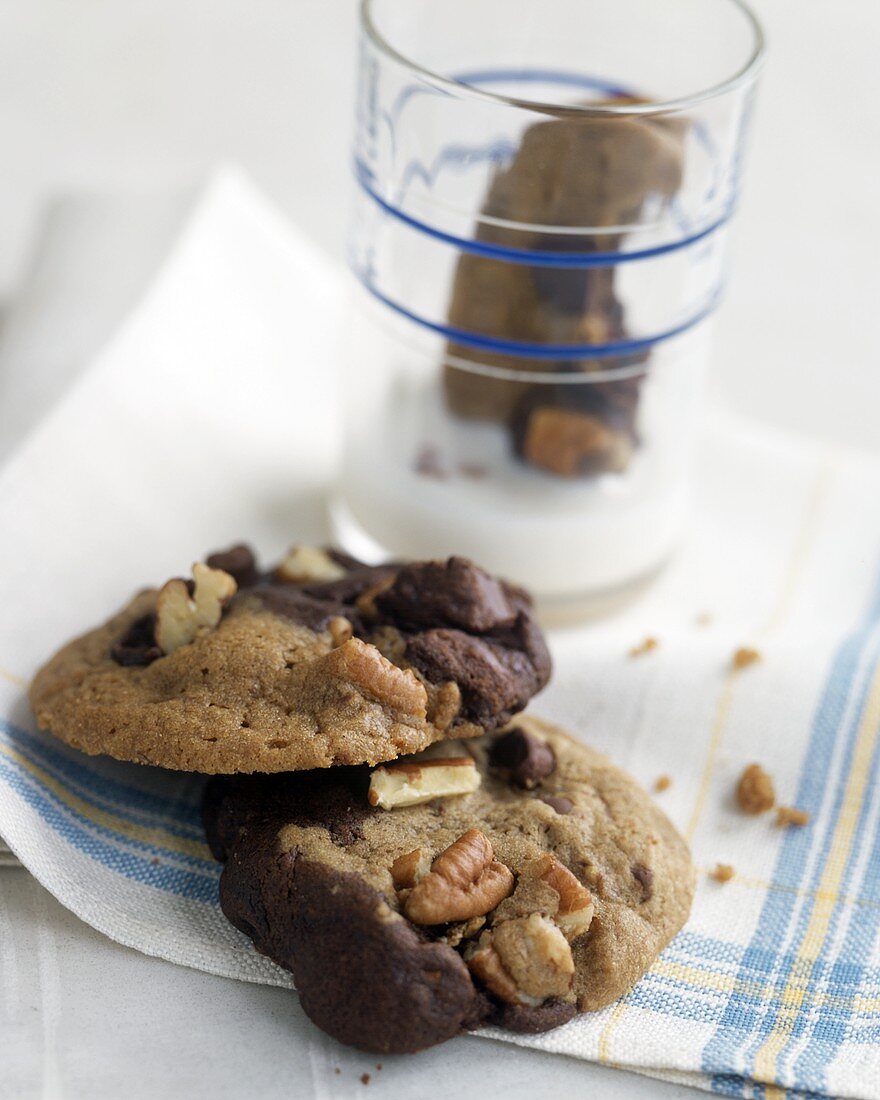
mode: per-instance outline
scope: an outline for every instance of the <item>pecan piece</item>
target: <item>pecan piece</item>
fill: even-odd
[[[353,684],[357,689],[395,710],[424,719],[427,712],[427,694],[424,687],[412,671],[399,668],[382,656],[376,647],[353,637],[319,659],[322,668],[330,674]]]
[[[157,599],[155,635],[157,646],[167,655],[192,642],[201,634],[219,624],[225,606],[238,589],[233,577],[224,571],[212,568],[202,563],[196,563],[193,567],[194,586],[191,594],[189,585],[184,580],[177,578],[168,581],[159,592]]]
[[[422,925],[435,925],[465,920],[488,913],[513,891],[514,878],[510,869],[496,860],[491,844],[485,835],[477,829],[471,829],[460,837],[434,860],[431,870],[413,889],[407,898],[404,909],[406,916],[414,923]]]
[[[492,933],[492,942],[506,972],[511,976],[520,992],[540,1000],[556,996],[563,996],[569,991],[574,973],[574,964],[570,946],[562,932],[551,920],[540,913],[534,913],[529,916],[504,922],[497,926]]]
[[[481,777],[475,766],[473,758],[468,756],[444,759],[436,758],[419,760],[415,759],[380,766],[371,773],[368,800],[371,805],[390,810],[396,807],[416,805],[442,797],[449,797],[471,793],[480,787]]]
[[[277,580],[290,583],[329,582],[340,580],[346,576],[347,570],[337,562],[323,549],[306,546],[295,546],[276,569]]]
[[[568,941],[572,941],[587,931],[592,921],[594,909],[592,894],[562,862],[549,852],[540,857],[529,871],[552,888],[559,896],[559,905],[556,915],[556,922]]]
[[[390,871],[395,888],[399,890],[413,888],[429,872],[431,864],[431,857],[429,851],[423,848],[417,848],[398,857],[392,865]]]

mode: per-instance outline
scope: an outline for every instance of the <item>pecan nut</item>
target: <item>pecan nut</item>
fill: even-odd
[[[592,921],[594,910],[592,894],[576,877],[569,869],[550,853],[544,853],[529,871],[559,894],[559,904],[555,917],[556,922],[568,941],[572,941],[587,931]]]
[[[529,1004],[535,1007],[540,1003],[539,999],[530,997],[519,990],[515,982],[505,969],[500,957],[488,936],[487,942],[476,950],[466,962],[471,971],[489,991],[503,1001],[510,1004]]]
[[[214,569],[202,563],[196,563],[193,567],[194,584],[191,591],[187,581],[177,578],[168,581],[157,594],[155,640],[162,653],[167,655],[192,642],[201,634],[219,624],[225,606],[237,590],[236,580],[221,569]]]
[[[349,682],[360,691],[395,710],[423,720],[427,712],[427,694],[424,687],[412,671],[399,668],[382,656],[376,647],[353,637],[318,660],[321,668],[330,675]]]
[[[481,937],[476,949],[467,960],[470,970],[490,992],[507,1003],[536,1006],[551,998],[566,996],[570,990],[574,973],[574,963],[569,944],[562,932],[550,919],[538,911],[528,916],[504,921]]]
[[[291,549],[287,556],[276,569],[276,577],[281,581],[290,583],[329,582],[339,580],[346,576],[347,571],[325,551],[319,548],[306,546],[296,546]]]
[[[390,872],[395,888],[400,890],[413,888],[430,870],[431,862],[431,856],[428,850],[423,848],[417,848],[398,857],[391,866]]]
[[[513,891],[514,877],[510,869],[495,859],[492,847],[487,837],[477,829],[470,829],[434,860],[430,871],[412,890],[405,902],[404,913],[414,924],[435,925],[466,920],[488,913]]]
[[[497,926],[492,933],[492,944],[504,968],[521,994],[542,1000],[567,994],[571,986],[575,968],[570,946],[563,933],[551,919],[537,912],[527,917],[506,921]]]
[[[371,773],[368,800],[370,804],[388,810],[398,807],[415,805],[442,797],[450,797],[471,793],[480,787],[481,777],[471,756],[445,759],[412,760],[379,766]]]

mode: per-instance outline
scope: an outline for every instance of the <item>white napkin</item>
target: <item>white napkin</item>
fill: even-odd
[[[659,799],[692,844],[701,879],[691,923],[623,1002],[543,1036],[500,1038],[744,1095],[754,1080],[834,1095],[880,1097],[880,956],[880,800],[877,796],[880,628],[875,586],[880,547],[880,468],[874,463],[715,420],[701,458],[700,519],[686,548],[644,601],[614,619],[553,636],[556,678],[534,709],[571,727],[649,783],[664,772],[674,783]],[[107,350],[0,470],[0,669],[0,830],[25,864],[70,910],[122,943],[176,962],[247,980],[289,985],[289,976],[261,957],[225,922],[216,904],[217,871],[200,838],[197,779],[87,758],[35,733],[23,695],[26,681],[57,644],[118,608],[135,588],[179,573],[204,552],[244,536],[270,558],[292,541],[325,539],[324,502],[340,435],[333,390],[344,299],[339,274],[239,178],[224,173],[205,194],[146,299]],[[735,776],[752,759],[774,774],[781,799],[813,814],[805,829],[777,829],[769,818],[744,818],[731,803]],[[730,669],[733,650],[758,645],[764,660],[738,673]],[[723,887],[705,875],[717,862],[732,863],[738,874]],[[631,659],[627,651],[650,633],[661,643],[651,654]]]

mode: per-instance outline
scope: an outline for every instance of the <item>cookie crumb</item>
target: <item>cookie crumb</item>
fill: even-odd
[[[381,1071],[384,1065],[380,1062],[375,1063],[375,1067],[377,1071]]]
[[[461,463],[458,468],[460,474],[465,477],[476,480],[482,480],[486,478],[489,472],[486,467],[476,463]]]
[[[710,612],[704,611],[696,615],[694,622],[697,627],[707,627],[713,624],[714,618]]]
[[[810,816],[809,812],[801,810],[795,807],[779,806],[777,810],[776,825],[782,827],[786,827],[790,825],[801,827],[807,825],[810,821]]]
[[[670,776],[666,774],[661,775],[655,780],[654,787],[655,792],[659,793],[668,789],[672,784],[672,780]]]
[[[160,865],[161,861],[159,857],[158,857],[153,856],[151,860],[151,865],[156,866]]]
[[[775,793],[772,779],[759,764],[753,763],[746,767],[739,780],[736,790],[736,799],[739,806],[745,813],[756,815],[771,809],[775,804]]]
[[[371,1079],[371,1075],[365,1071],[360,1077],[361,1083],[365,1086],[369,1085]]]
[[[735,670],[741,670],[753,664],[758,663],[762,660],[762,655],[757,649],[749,647],[740,647],[734,653],[732,659],[732,668]]]
[[[709,872],[709,877],[719,883],[725,883],[731,880],[735,875],[734,867],[728,864],[718,863],[713,870]]]
[[[657,649],[659,645],[659,641],[654,637],[648,635],[641,643],[629,650],[629,658],[637,658],[647,654]]]
[[[444,464],[439,450],[434,445],[426,445],[420,451],[415,461],[414,467],[416,472],[424,476],[444,480],[450,475]]]
[[[337,1066],[337,1067],[334,1068],[334,1074],[336,1075],[340,1075],[341,1073],[341,1068]]]

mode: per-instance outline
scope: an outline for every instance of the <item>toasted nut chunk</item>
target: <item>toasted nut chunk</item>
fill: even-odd
[[[168,581],[158,593],[155,636],[157,645],[166,655],[191,642],[200,634],[217,626],[220,621],[224,607],[238,589],[233,577],[220,569],[213,569],[202,563],[193,565],[194,590],[191,596],[186,582],[178,578]]]
[[[488,913],[513,891],[514,877],[511,870],[496,860],[492,847],[486,836],[477,829],[470,829],[435,859],[430,872],[413,888],[405,903],[405,915],[416,924],[433,925],[465,920]]]
[[[709,873],[711,878],[720,883],[725,883],[729,881],[734,877],[735,873],[734,867],[728,864],[718,863],[713,870]]]
[[[382,656],[375,647],[357,638],[352,638],[319,659],[323,670],[355,685],[359,690],[391,708],[416,717],[424,719],[427,712],[427,694],[424,687],[412,671],[400,669]]]
[[[740,647],[735,652],[732,659],[732,668],[738,671],[762,660],[761,653],[756,649],[749,647]]]
[[[574,972],[574,964],[570,946],[562,932],[550,919],[537,912],[527,917],[510,920],[497,925],[493,931],[493,945],[499,956],[504,969],[513,979],[519,992],[541,999],[565,995],[569,990]]]
[[[411,889],[429,872],[431,864],[431,854],[427,849],[417,848],[398,857],[391,866],[390,872],[396,889]]]
[[[307,546],[297,546],[292,549],[276,570],[276,575],[279,580],[294,583],[317,582],[338,580],[346,576],[346,570],[336,562],[323,549]]]
[[[592,921],[594,909],[591,892],[579,881],[573,873],[552,854],[547,853],[537,860],[533,873],[559,894],[559,906],[556,916],[556,922],[568,941],[572,941],[587,931]]]
[[[447,730],[458,715],[461,709],[461,692],[457,684],[452,681],[447,681],[435,691],[430,703],[429,719],[439,730]]]
[[[480,788],[481,778],[472,757],[460,757],[449,759],[431,759],[403,762],[380,766],[371,773],[368,797],[370,804],[388,810],[398,807],[415,805],[440,797],[450,797],[470,793]]]
[[[447,927],[443,940],[451,947],[456,947],[464,941],[473,938],[486,925],[486,916],[479,916],[463,922],[454,922]]]
[[[533,1006],[540,1004],[540,999],[531,997],[522,993],[504,967],[498,953],[490,940],[487,944],[479,948],[466,962],[471,971],[489,991],[504,1001],[511,1004],[529,1004]]]
[[[776,824],[781,827],[792,825],[801,827],[807,825],[810,820],[810,813],[794,807],[780,806],[777,809],[777,815]]]
[[[353,637],[353,627],[351,622],[346,618],[342,616],[337,616],[330,620],[328,627],[334,647],[338,647]]]
[[[772,779],[759,764],[753,763],[746,767],[741,776],[736,789],[736,799],[741,809],[745,812],[753,815],[762,813],[772,808],[775,803],[775,793]]]

